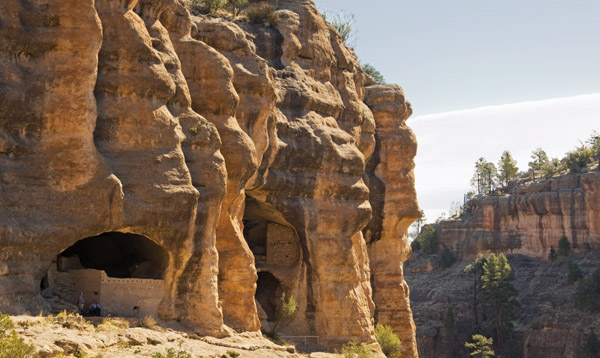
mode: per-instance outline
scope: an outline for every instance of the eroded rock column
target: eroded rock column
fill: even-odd
[[[403,356],[418,357],[415,336],[415,328],[410,307],[408,284],[404,281],[403,263],[410,258],[411,250],[406,232],[411,223],[419,217],[419,213],[414,182],[414,158],[416,154],[417,142],[413,132],[405,122],[412,112],[410,104],[404,97],[402,89],[396,85],[374,85],[366,88],[365,102],[372,110],[376,124],[376,146],[374,154],[367,164],[367,174],[369,179],[370,201],[373,207],[373,218],[364,231],[368,246],[373,288],[373,298],[376,306],[375,317],[377,323],[391,325],[402,341]]]

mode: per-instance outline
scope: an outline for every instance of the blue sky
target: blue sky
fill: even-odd
[[[316,0],[317,8],[334,13],[344,10],[355,15],[357,38],[355,49],[362,63],[371,63],[383,74],[388,82],[400,84],[415,107],[414,116],[485,106],[578,95],[600,92],[600,0],[516,0],[500,1],[470,0],[416,0],[406,1],[372,0],[366,1]]]
[[[413,117],[408,122],[415,132],[420,143],[416,163],[417,190],[420,204],[430,221],[449,208],[452,201],[461,200],[464,192],[468,191],[474,163],[480,155],[495,163],[504,149],[510,150],[517,159],[521,169],[526,169],[531,151],[541,146],[551,156],[560,156],[589,137],[593,129],[600,130],[600,0],[522,0],[518,1],[452,0],[369,1],[315,0],[318,9],[334,14],[343,10],[354,15],[357,40],[354,47],[362,63],[370,63],[383,74],[387,82],[401,84],[414,109]]]

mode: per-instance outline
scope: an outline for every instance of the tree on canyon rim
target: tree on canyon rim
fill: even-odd
[[[546,165],[550,162],[546,153],[543,149],[539,148],[537,148],[537,149],[533,151],[530,157],[531,157],[532,161],[528,163],[530,172],[532,176],[532,177],[535,181],[535,173],[540,170]]]
[[[481,157],[475,162],[475,171],[473,176],[471,180],[471,184],[477,191],[478,195],[486,195],[495,189],[496,184],[495,179],[497,175],[497,169],[493,162],[488,162],[485,158]]]
[[[483,265],[483,273],[481,277],[482,288],[486,289],[483,299],[489,310],[490,325],[493,325],[496,331],[498,348],[501,352],[506,334],[512,329],[512,321],[515,317],[515,309],[520,306],[516,298],[518,292],[511,282],[514,278],[511,268],[504,254],[496,255],[492,253],[488,257]]]
[[[497,176],[500,184],[504,187],[508,186],[509,181],[517,178],[518,169],[516,160],[511,155],[510,151],[505,150],[502,154],[500,159],[498,163],[498,174]]]

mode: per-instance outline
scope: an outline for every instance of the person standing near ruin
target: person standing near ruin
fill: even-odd
[[[85,301],[84,297],[83,292],[80,292],[80,294],[78,300],[78,305],[80,313],[81,314],[83,315],[83,312]]]

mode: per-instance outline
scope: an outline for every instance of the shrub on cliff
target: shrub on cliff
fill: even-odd
[[[569,283],[573,283],[583,278],[583,272],[579,265],[573,261],[569,261],[568,266],[568,281]]]
[[[571,173],[582,173],[587,166],[593,162],[593,154],[592,149],[588,147],[583,146],[568,153],[567,154],[564,160],[566,166]]]
[[[447,248],[444,248],[440,253],[440,263],[443,268],[447,268],[453,265],[457,260],[456,256],[453,252],[453,251]]]
[[[224,8],[227,3],[227,0],[187,0],[186,5],[189,10],[194,13],[203,13],[201,14],[213,13],[219,10]]]
[[[584,334],[582,342],[580,346],[575,349],[574,356],[576,358],[596,358],[600,357],[600,340],[592,328],[589,333]]]
[[[356,40],[355,21],[355,17],[353,14],[345,12],[341,12],[332,16],[330,22],[336,29],[340,34],[345,45],[351,47],[355,45]],[[327,20],[328,20],[326,12],[322,16]]]
[[[264,24],[269,26],[275,23],[276,19],[276,15],[274,9],[270,4],[265,3],[261,3],[254,6],[248,8],[245,13],[248,18],[249,22],[253,24]]]
[[[365,73],[366,73],[370,76],[378,83],[385,83],[385,81],[383,75],[373,66],[369,64],[362,65],[362,67]]]
[[[388,325],[377,324],[375,328],[375,334],[377,341],[380,345],[384,354],[385,354],[387,358],[400,358],[400,348],[401,342],[398,336],[394,333],[392,328]]]
[[[571,245],[567,237],[563,235],[559,241],[558,244],[558,255],[561,256],[568,256],[571,252]]]
[[[558,258],[558,255],[555,249],[551,246],[548,256],[548,260],[553,262],[554,261]]]
[[[15,331],[13,330],[14,326],[9,316],[0,313],[0,358],[28,358],[39,357],[34,351],[34,345],[26,344],[23,338],[19,337]]]
[[[427,255],[431,255],[437,252],[438,248],[438,236],[434,225],[425,225],[422,229],[420,233],[415,240],[417,243],[413,245],[413,249],[417,248]]]
[[[248,1],[246,0],[228,0],[227,2],[227,6],[231,11],[234,17],[237,17],[240,13],[243,8],[247,5]]]
[[[364,343],[360,343],[355,340],[343,345],[341,352],[338,353],[344,358],[371,358],[372,356],[371,352],[368,346]]]
[[[585,308],[595,312],[600,312],[600,268],[598,268],[589,275],[583,279],[579,281],[579,283],[575,295],[575,300],[579,307]]]

